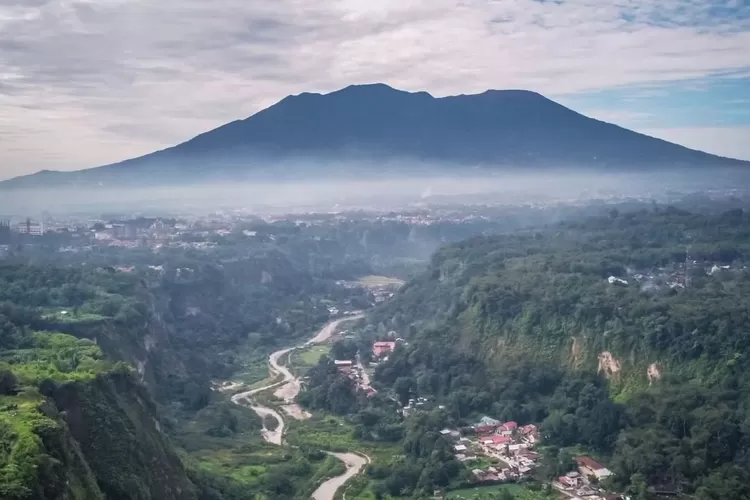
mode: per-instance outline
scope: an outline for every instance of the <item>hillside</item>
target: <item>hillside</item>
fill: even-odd
[[[165,499],[197,499],[196,489],[166,435],[162,432],[155,402],[129,369],[107,362],[94,342],[51,331],[32,331],[29,322],[34,313],[7,304],[0,304],[0,449],[0,497],[10,500],[44,499],[79,500],[114,498]]]
[[[685,364],[710,355],[717,362],[721,353],[728,356],[728,350],[708,343],[731,342],[741,324],[730,310],[740,307],[741,290],[749,280],[743,266],[750,260],[750,217],[739,212],[720,215],[696,215],[672,209],[655,213],[646,211],[565,223],[540,231],[523,231],[508,235],[474,238],[438,249],[427,272],[405,285],[395,299],[372,313],[375,322],[390,322],[406,330],[410,324],[430,336],[448,336],[492,362],[511,354],[531,355],[541,360],[562,362],[571,368],[597,371],[601,352],[609,351],[620,360],[616,379],[647,385],[646,360],[684,370]],[[610,275],[624,279],[628,285],[608,282]],[[693,263],[685,270],[686,248]],[[718,271],[712,266],[730,266]],[[688,288],[684,288],[687,272]]]
[[[747,162],[719,157],[693,150],[586,117],[533,92],[520,90],[492,90],[479,94],[436,98],[425,92],[409,93],[380,84],[348,87],[325,95],[306,93],[287,97],[276,104],[245,119],[231,122],[173,147],[137,158],[102,167],[69,173],[46,171],[0,183],[0,187],[10,188],[71,185],[179,183],[200,180],[229,180],[269,176],[308,179],[330,171],[345,175],[386,174],[465,173],[465,169],[576,167],[611,170],[695,167],[746,166]]]
[[[294,267],[279,251],[258,254],[220,266],[186,258],[160,272],[117,272],[113,267],[0,265],[0,497],[15,500],[40,499],[218,499],[253,498],[257,492],[275,489],[276,474],[287,477],[286,491],[307,487],[326,456],[311,461],[313,465],[287,474],[285,456],[260,448],[259,420],[248,410],[230,403],[228,397],[211,390],[213,380],[228,377],[248,360],[237,355],[237,347],[252,337],[248,354],[289,337],[306,333],[308,327],[328,317],[307,296],[325,287]],[[225,471],[237,468],[227,457],[257,461],[272,472],[241,486]],[[307,463],[303,452],[292,457]],[[186,461],[184,449],[194,453]]]
[[[750,393],[747,295],[750,291],[750,276],[745,265],[750,259],[750,217],[739,210],[718,215],[696,215],[670,208],[597,218],[503,236],[475,238],[440,249],[433,258],[429,270],[403,287],[392,301],[375,310],[369,317],[370,327],[382,332],[393,328],[410,342],[376,370],[375,379],[411,397],[435,398],[456,414],[467,419],[486,413],[502,419],[536,423],[542,428],[547,444],[561,447],[582,446],[596,454],[615,472],[613,487],[640,499],[658,498],[648,491],[680,492],[698,499],[745,498],[749,493]]]

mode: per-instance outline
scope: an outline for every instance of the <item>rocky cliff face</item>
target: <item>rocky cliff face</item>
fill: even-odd
[[[92,472],[104,497],[111,499],[166,500],[188,500],[197,498],[195,488],[188,478],[180,460],[167,438],[162,432],[157,418],[156,407],[144,387],[128,371],[116,371],[99,377],[89,382],[74,382],[59,386],[51,392],[51,399],[65,424],[66,436],[73,445],[70,450],[86,461],[80,466]],[[86,496],[80,498],[97,498]]]
[[[105,496],[97,483],[97,479],[81,449],[80,445],[73,437],[63,416],[51,401],[47,401],[40,406],[39,410],[46,418],[46,425],[37,426],[35,432],[38,437],[38,450],[37,477],[32,479],[35,487],[28,498],[52,500],[104,500]],[[23,498],[17,492],[3,491],[9,496],[2,498]]]
[[[28,386],[21,388],[17,394],[7,394],[0,396],[0,484],[0,498],[10,500],[197,500],[196,489],[167,437],[161,431],[155,405],[147,391],[129,369],[117,368],[92,377],[64,383],[56,383],[49,379],[42,382],[38,390]]]

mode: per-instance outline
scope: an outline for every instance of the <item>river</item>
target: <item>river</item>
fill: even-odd
[[[273,352],[269,357],[269,371],[271,376],[283,376],[280,380],[261,387],[235,394],[231,398],[234,403],[248,406],[264,420],[263,437],[267,442],[279,445],[283,442],[285,424],[282,416],[275,409],[255,403],[250,399],[253,395],[279,387],[278,393],[283,394],[283,398],[287,403],[294,400],[300,389],[300,380],[293,375],[287,366],[279,365],[279,360],[287,354],[296,349],[315,344],[323,343],[329,340],[339,325],[345,322],[361,319],[364,315],[360,313],[355,315],[337,319],[329,322],[320,329],[314,337],[297,346]],[[345,473],[326,480],[315,491],[311,497],[315,500],[333,500],[336,492],[347,480],[358,474],[369,461],[367,457],[352,453],[337,453],[325,451],[345,463],[346,469]],[[273,430],[265,428],[265,417],[270,415],[278,421],[277,427]]]

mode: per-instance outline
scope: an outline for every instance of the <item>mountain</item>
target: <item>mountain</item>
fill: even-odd
[[[636,169],[685,166],[748,166],[747,162],[720,157],[693,150],[584,116],[534,92],[519,90],[490,90],[480,94],[436,98],[425,92],[412,93],[394,89],[383,83],[348,87],[328,94],[305,93],[287,97],[278,103],[243,120],[234,121],[173,147],[111,165],[69,173],[47,171],[1,183],[6,187],[15,187],[80,183],[163,182],[265,176],[313,177],[325,169],[346,164],[346,171],[359,175],[364,167],[377,165],[380,173],[384,163],[397,172],[435,170],[437,164],[448,170],[477,166],[489,169],[501,167],[589,167],[605,169]]]

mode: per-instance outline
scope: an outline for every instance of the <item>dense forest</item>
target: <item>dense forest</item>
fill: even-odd
[[[396,297],[370,314],[371,327],[381,332],[394,329],[410,340],[409,347],[398,351],[376,369],[376,380],[403,397],[428,396],[442,402],[452,418],[461,419],[487,413],[499,418],[539,424],[547,444],[562,448],[580,445],[604,458],[615,473],[612,486],[639,500],[652,498],[656,491],[688,494],[700,500],[750,497],[750,316],[746,298],[750,290],[750,216],[738,210],[714,215],[698,215],[671,208],[659,208],[565,223],[543,230],[475,238],[439,249],[426,272],[403,287]]]

